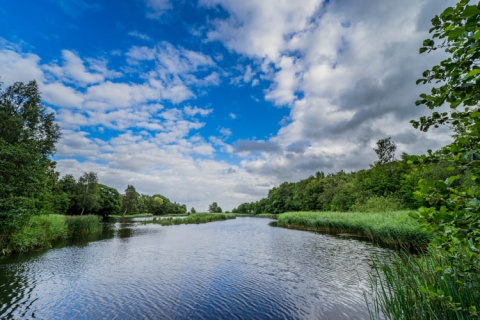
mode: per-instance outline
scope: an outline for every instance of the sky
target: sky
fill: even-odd
[[[4,88],[18,81],[38,81],[45,107],[54,112],[63,132],[54,159],[61,175],[72,174],[78,178],[83,172],[96,171],[101,183],[114,187],[123,193],[128,184],[145,194],[161,194],[198,211],[205,211],[214,200],[226,211],[244,202],[256,201],[266,196],[269,189],[285,181],[294,182],[321,171],[327,173],[365,169],[377,159],[374,149],[378,140],[390,136],[397,146],[397,158],[401,153],[418,154],[437,149],[449,142],[450,134],[445,128],[423,133],[413,128],[409,122],[430,111],[414,105],[420,93],[429,91],[428,87],[414,84],[423,72],[446,57],[443,52],[418,55],[418,48],[427,37],[431,19],[453,1],[423,0],[386,1],[382,0],[241,0],[101,0],[2,0],[0,7],[0,78]]]

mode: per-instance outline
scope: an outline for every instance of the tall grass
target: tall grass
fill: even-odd
[[[410,217],[408,211],[397,211],[395,212],[369,213],[351,212],[294,212],[281,214],[278,218],[277,226],[295,229],[332,233],[346,233],[354,235],[364,236],[374,242],[383,244],[394,247],[400,247],[414,249],[425,248],[428,244],[432,237],[431,233],[420,226],[417,221]]]
[[[439,253],[433,250],[429,250],[428,254],[421,256],[403,255],[393,262],[387,263],[375,262],[370,281],[373,289],[373,304],[369,309],[372,319],[383,317],[390,319],[480,319],[480,294],[480,275],[476,274],[469,284],[463,285],[450,276],[443,274],[439,267],[443,268],[448,266],[444,257]]]
[[[4,251],[5,254],[13,252],[26,252],[43,247],[51,247],[53,243],[59,240],[67,238],[68,232],[66,222],[66,218],[64,215],[54,214],[49,214],[47,215],[39,215],[30,217],[28,221],[24,224],[22,228],[11,235],[7,248]]]
[[[66,222],[68,230],[68,237],[82,237],[91,234],[97,233],[102,230],[102,226],[100,222],[101,217],[96,215],[84,215],[80,216],[66,216]]]
[[[235,215],[231,214],[217,213],[199,213],[197,214],[192,214],[184,218],[175,218],[171,217],[165,218],[155,219],[151,221],[147,221],[147,223],[155,223],[163,225],[168,225],[191,224],[198,224],[224,220],[231,219],[235,219]]]

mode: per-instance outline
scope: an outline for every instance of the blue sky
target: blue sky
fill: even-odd
[[[428,35],[429,20],[452,2],[429,0],[386,1],[252,0],[209,0],[187,1],[160,0],[104,1],[74,0],[3,0],[0,9],[0,77],[6,87],[16,81],[38,80],[44,102],[55,113],[63,132],[55,157],[60,173],[78,176],[87,171],[97,171],[101,183],[112,186],[123,192],[128,184],[133,184],[139,192],[150,194],[159,193],[202,212],[215,200],[227,211],[245,201],[254,201],[266,196],[268,189],[285,181],[296,181],[320,171],[329,172],[367,168],[375,159],[373,148],[377,140],[390,136],[398,145],[397,154],[404,152],[417,154],[440,147],[448,141],[449,133],[444,130],[422,133],[416,132],[408,122],[427,112],[413,104],[419,94],[429,88],[414,85],[421,72],[441,59],[441,55],[418,55],[418,48]]]

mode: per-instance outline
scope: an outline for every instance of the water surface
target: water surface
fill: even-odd
[[[387,257],[391,251],[364,242],[308,232],[269,227],[270,219],[238,218],[237,219],[198,225],[161,226],[154,224],[115,222],[107,239],[91,242],[82,242],[29,255],[0,260],[0,318],[79,319],[369,319],[363,292],[368,289],[368,273],[372,255]]]

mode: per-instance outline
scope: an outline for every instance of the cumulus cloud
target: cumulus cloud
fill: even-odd
[[[442,55],[418,56],[418,48],[428,35],[429,20],[446,5],[432,0],[398,2],[370,1],[366,3],[352,0],[327,2],[312,0],[288,2],[254,1],[204,0],[199,3],[207,7],[220,6],[227,12],[227,17],[213,20],[206,34],[207,40],[220,42],[236,53],[250,57],[256,62],[262,78],[271,82],[271,86],[265,91],[265,99],[290,108],[288,120],[270,141],[240,141],[233,145],[236,152],[260,152],[253,158],[246,158],[241,162],[244,168],[262,175],[292,180],[303,178],[315,171],[355,170],[367,167],[375,158],[372,148],[376,140],[389,136],[398,140],[400,152],[425,152],[428,146],[435,148],[447,143],[449,138],[445,130],[426,134],[415,131],[409,124],[410,119],[418,118],[425,111],[415,106],[415,101],[424,88],[416,87],[415,81],[423,71],[440,59]]]

